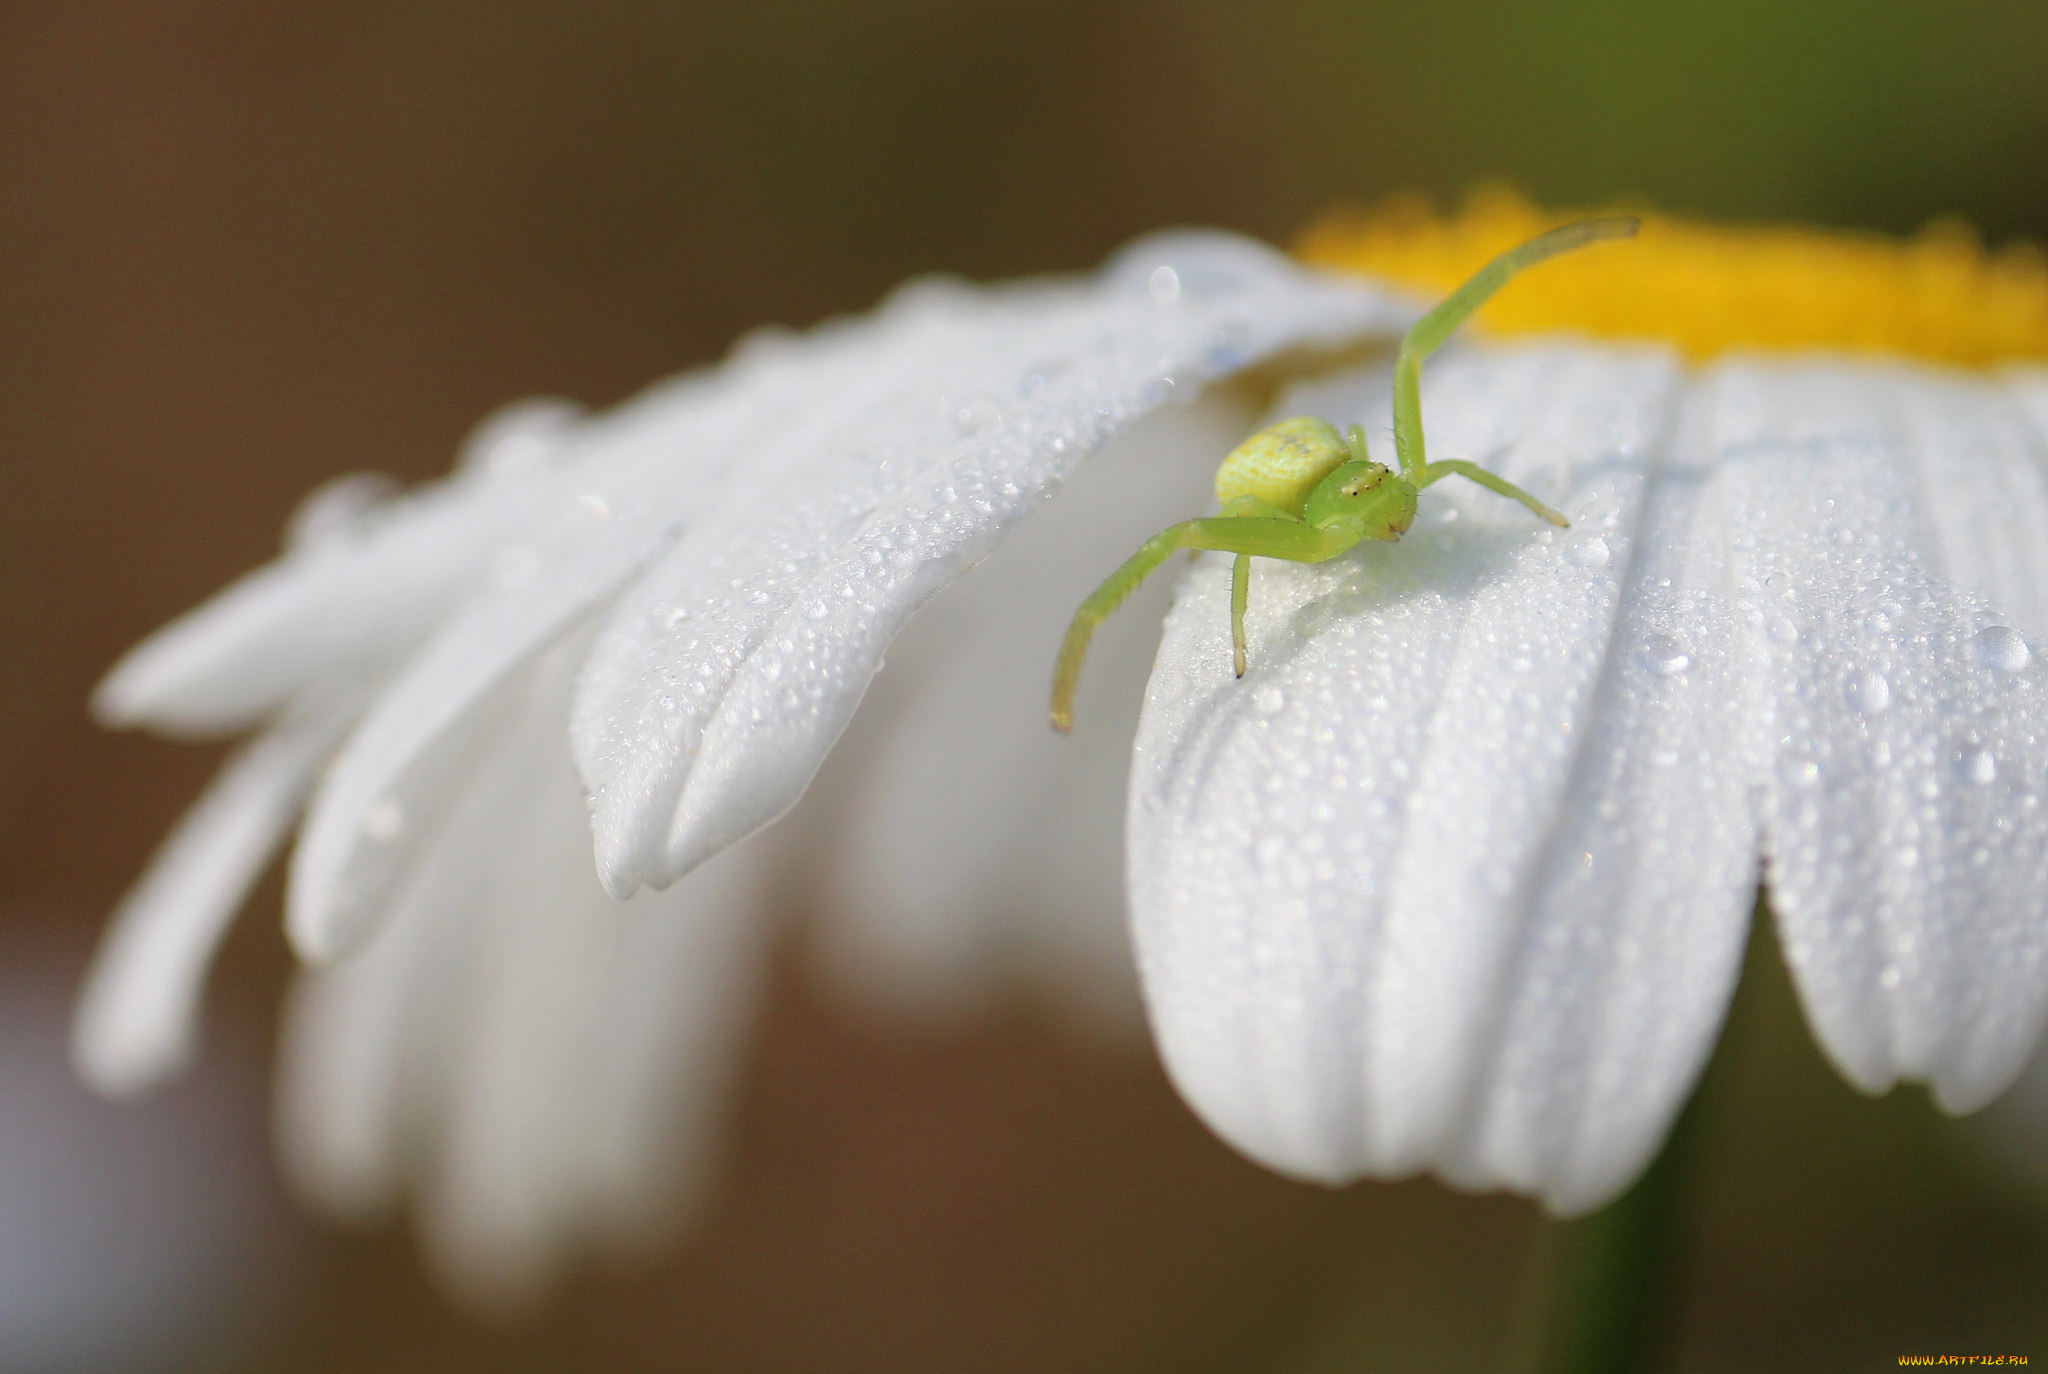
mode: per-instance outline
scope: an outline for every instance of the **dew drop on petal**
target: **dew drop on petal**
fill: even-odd
[[[991,397],[977,396],[960,405],[955,414],[956,431],[963,437],[972,435],[991,428],[1002,421],[1001,409]]]
[[[1563,554],[1566,561],[1577,567],[1592,569],[1606,566],[1610,560],[1611,552],[1604,538],[1597,535],[1575,537],[1566,543]]]
[[[2024,638],[2014,629],[2003,625],[1988,627],[1977,634],[1968,642],[1971,660],[1980,666],[2004,673],[2018,672],[2026,668],[2031,660],[2031,651]]]
[[[1779,776],[1786,786],[1800,790],[1813,787],[1820,781],[1821,773],[1819,765],[1811,759],[1794,759],[1786,760],[1780,767]]]
[[[1161,305],[1172,305],[1180,299],[1181,283],[1179,275],[1172,266],[1162,264],[1154,269],[1148,280],[1147,286],[1149,295],[1154,302]]]
[[[1957,775],[1964,780],[1975,785],[1988,785],[1996,780],[1998,769],[1996,757],[1988,748],[1972,745],[1959,750],[1954,761]]]
[[[1638,660],[1653,674],[1660,677],[1672,677],[1683,673],[1692,665],[1689,650],[1683,643],[1670,635],[1659,633],[1647,636],[1638,650]]]
[[[1881,673],[1874,671],[1851,673],[1844,687],[1844,698],[1850,709],[1867,716],[1881,714],[1889,707],[1891,700],[1891,687],[1887,678]]]
[[[1264,687],[1255,694],[1253,703],[1256,711],[1263,716],[1274,716],[1285,708],[1285,695],[1280,689],[1273,687]]]

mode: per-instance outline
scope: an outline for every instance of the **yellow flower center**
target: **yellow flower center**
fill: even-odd
[[[1885,352],[1968,366],[2048,356],[2048,255],[2026,242],[1988,252],[1966,225],[1939,221],[1911,240],[1803,227],[1723,226],[1646,213],[1638,240],[1561,257],[1517,278],[1476,318],[1500,334],[1558,331],[1670,342],[1696,360],[1741,349],[1832,349]],[[1490,187],[1474,195],[1458,215],[1443,218],[1421,198],[1401,198],[1364,212],[1339,212],[1310,227],[1296,249],[1310,263],[1380,277],[1432,297],[1449,292],[1495,256],[1553,226],[1584,216],[1546,212],[1511,191]]]

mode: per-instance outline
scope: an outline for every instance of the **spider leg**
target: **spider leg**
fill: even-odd
[[[1445,476],[1454,475],[1463,476],[1496,493],[1517,500],[1541,518],[1561,527],[1569,527],[1569,521],[1562,515],[1523,489],[1472,462],[1464,460],[1442,460],[1428,465],[1417,486],[1426,487]]]
[[[1324,530],[1294,519],[1263,516],[1220,516],[1188,521],[1170,527],[1149,540],[1079,606],[1065,636],[1055,671],[1050,716],[1054,728],[1063,732],[1071,729],[1073,699],[1083,661],[1096,627],[1178,549],[1207,549],[1237,554],[1243,560],[1255,555],[1306,563],[1322,562],[1352,547],[1358,538],[1341,530]],[[1239,606],[1234,585],[1234,611]]]
[[[1405,335],[1396,361],[1393,403],[1395,442],[1402,473],[1422,486],[1431,465],[1426,460],[1419,396],[1419,376],[1421,361],[1443,343],[1517,273],[1557,255],[1598,241],[1633,237],[1640,223],[1631,217],[1583,221],[1553,230],[1499,256],[1426,314]]]
[[[1234,673],[1239,679],[1245,674],[1247,658],[1244,618],[1247,605],[1251,555],[1238,554],[1234,561],[1232,575],[1231,614]]]

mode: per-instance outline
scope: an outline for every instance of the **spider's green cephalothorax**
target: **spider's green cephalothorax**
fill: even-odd
[[[1233,552],[1232,621],[1235,672],[1242,678],[1246,668],[1244,621],[1252,556],[1323,563],[1367,540],[1395,541],[1412,526],[1420,492],[1442,478],[1456,474],[1518,501],[1558,527],[1567,519],[1529,493],[1469,461],[1426,459],[1419,395],[1420,362],[1517,272],[1559,253],[1600,240],[1633,236],[1639,224],[1633,219],[1590,220],[1551,231],[1497,258],[1417,322],[1403,339],[1394,370],[1393,417],[1399,472],[1369,460],[1364,431],[1355,423],[1343,434],[1323,418],[1289,418],[1256,433],[1226,456],[1216,475],[1219,515],[1179,523],[1156,535],[1083,602],[1069,626],[1055,672],[1051,716],[1055,729],[1068,730],[1080,668],[1095,627],[1178,548]]]
[[[1369,461],[1349,461],[1331,472],[1309,494],[1301,516],[1307,524],[1324,530],[1346,525],[1356,528],[1360,540],[1395,540],[1413,525],[1419,494],[1418,488],[1385,466]]]

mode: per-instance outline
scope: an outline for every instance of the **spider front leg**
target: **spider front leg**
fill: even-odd
[[[1449,474],[1463,476],[1496,493],[1517,500],[1538,516],[1559,527],[1569,527],[1569,520],[1525,490],[1468,460],[1439,460],[1428,464],[1416,486],[1423,489]]]
[[[1336,556],[1358,543],[1358,536],[1343,530],[1321,529],[1290,517],[1248,516],[1219,516],[1189,521],[1169,527],[1151,539],[1081,604],[1068,628],[1055,670],[1050,717],[1053,727],[1063,733],[1071,729],[1073,699],[1083,661],[1096,627],[1178,549],[1216,550],[1239,555],[1239,565],[1247,567],[1249,557],[1260,556],[1314,564]],[[1241,611],[1242,603],[1234,587],[1233,610]],[[1241,622],[1235,632],[1241,637]]]
[[[1240,553],[1235,558],[1232,571],[1231,614],[1234,674],[1240,679],[1247,667],[1247,645],[1244,628],[1244,618],[1247,606],[1251,554]],[[1220,514],[1225,517],[1252,516],[1289,521],[1298,520],[1297,514],[1282,509],[1255,496],[1247,495],[1236,498],[1224,505]],[[1354,425],[1357,446],[1363,443],[1362,431]]]

